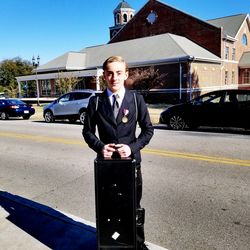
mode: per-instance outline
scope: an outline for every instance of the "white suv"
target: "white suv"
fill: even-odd
[[[77,90],[79,91],[75,91],[67,93],[63,95],[48,105],[43,108],[43,116],[45,120],[45,122],[49,123],[53,122],[58,119],[67,119],[71,122],[75,122],[79,119],[82,124],[84,124],[85,115],[86,113],[86,109],[88,105],[90,97],[99,93],[101,93],[99,91],[91,90]]]

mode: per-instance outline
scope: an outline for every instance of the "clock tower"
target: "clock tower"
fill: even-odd
[[[114,16],[114,26],[110,27],[110,39],[112,39],[119,31],[122,27],[132,19],[135,13],[135,10],[124,0],[123,1],[119,3],[117,7],[115,8],[113,12]]]

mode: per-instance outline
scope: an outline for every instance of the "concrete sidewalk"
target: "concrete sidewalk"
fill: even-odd
[[[18,250],[29,249],[61,249],[70,250],[77,249],[96,250],[96,233],[95,224],[75,216],[67,214],[44,205],[0,190],[0,249],[14,249]],[[150,250],[167,250],[152,243],[147,242],[147,245]]]

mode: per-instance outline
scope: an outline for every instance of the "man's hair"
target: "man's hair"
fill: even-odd
[[[125,71],[128,71],[128,66],[124,59],[120,56],[112,56],[108,58],[107,58],[103,64],[103,70],[106,70],[107,69],[107,65],[110,63],[116,62],[120,62],[125,64]]]

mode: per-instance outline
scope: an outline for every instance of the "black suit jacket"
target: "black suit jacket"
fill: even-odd
[[[101,156],[101,152],[105,144],[113,143],[117,144],[121,143],[126,144],[131,148],[132,155],[136,160],[137,164],[141,162],[141,156],[140,151],[144,146],[148,144],[153,134],[153,127],[149,115],[147,107],[142,96],[137,94],[136,93],[137,108],[138,112],[136,112],[136,107],[134,95],[131,91],[127,90],[125,91],[125,95],[118,114],[117,118],[115,119],[109,99],[106,90],[98,98],[95,96],[90,99],[82,133],[87,144],[95,151]],[[127,109],[129,112],[127,116],[129,121],[126,123],[122,122],[122,118],[124,115],[124,109]],[[136,131],[137,121],[141,129],[138,137],[136,137]],[[98,129],[98,138],[96,134],[96,126]]]

